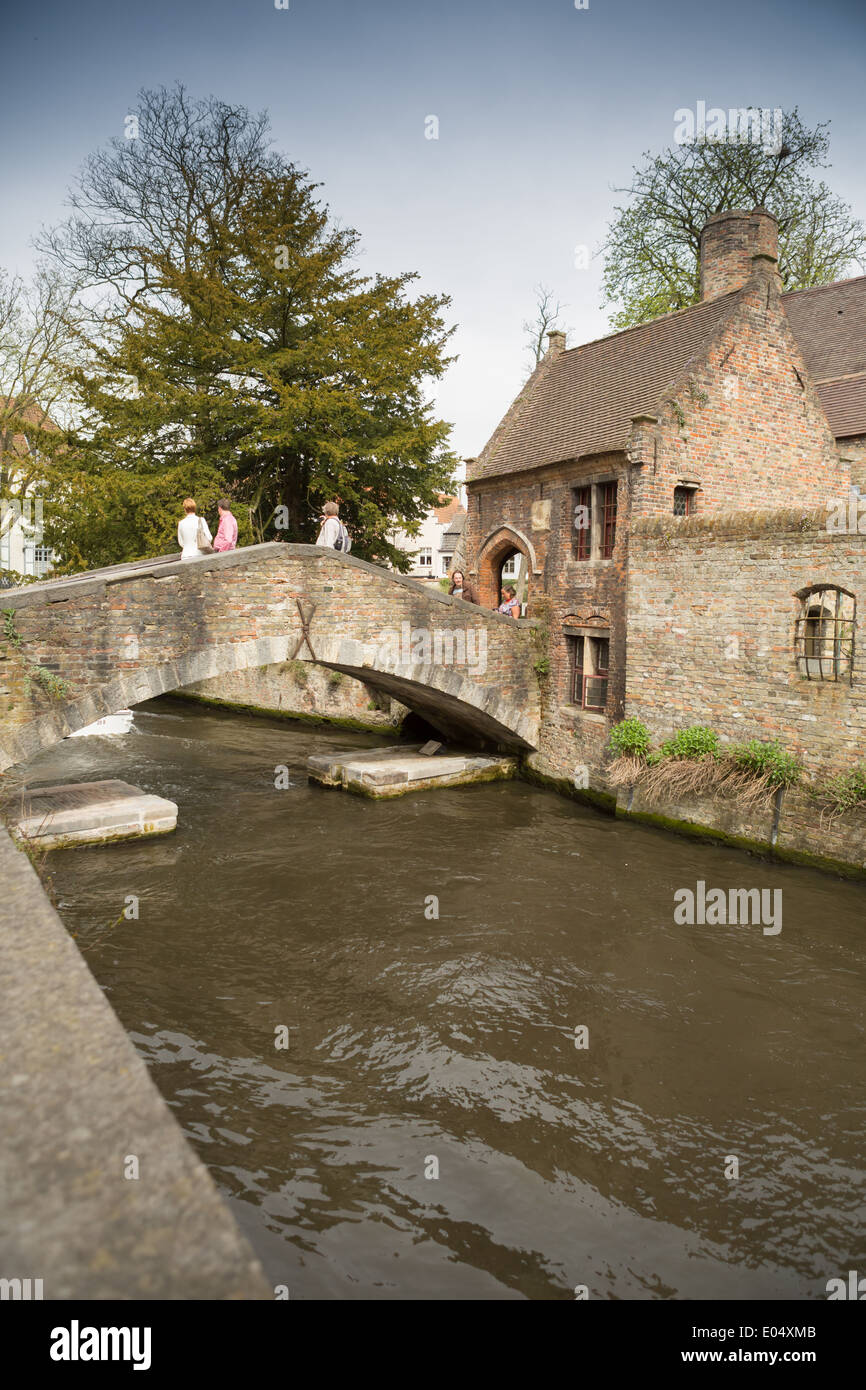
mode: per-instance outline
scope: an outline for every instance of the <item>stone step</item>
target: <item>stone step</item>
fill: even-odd
[[[23,791],[20,813],[10,828],[17,839],[35,843],[42,849],[101,843],[164,834],[176,829],[178,807],[171,801],[145,792],[122,781],[113,779],[97,782],[28,788]]]
[[[349,750],[313,755],[307,759],[308,777],[324,786],[339,786],[346,790],[376,798],[391,797],[415,791],[511,778],[516,774],[517,760],[508,756],[442,752],[431,755],[421,753],[422,745],[401,744],[370,750]]]

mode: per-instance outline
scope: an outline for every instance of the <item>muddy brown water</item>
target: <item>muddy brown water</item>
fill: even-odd
[[[428,793],[377,803],[307,785],[304,760],[312,751],[382,744],[384,737],[223,713],[164,699],[139,708],[129,735],[69,740],[31,764],[30,782],[119,777],[179,803],[178,831],[161,840],[53,853],[48,861],[62,916],[188,1138],[211,1172],[275,1285],[285,1284],[292,1298],[574,1298],[577,1286],[600,1298],[826,1298],[826,1280],[865,1270],[863,1132],[864,886],[630,825],[519,782]],[[783,927],[677,925],[673,894],[700,881],[709,887],[782,889]],[[139,899],[139,917],[113,926],[130,894]],[[289,768],[289,787],[274,788],[279,765]]]

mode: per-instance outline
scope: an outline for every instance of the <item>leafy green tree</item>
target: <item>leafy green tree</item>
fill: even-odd
[[[363,276],[358,269],[359,234],[333,222],[306,175],[271,148],[266,120],[212,98],[191,103],[183,88],[141,93],[137,139],[115,141],[89,159],[73,196],[73,216],[44,243],[50,257],[85,286],[90,313],[74,378],[83,421],[72,442],[77,471],[67,486],[68,503],[53,539],[72,562],[92,564],[174,549],[181,500],[188,492],[208,508],[223,491],[229,495],[249,539],[314,540],[322,503],[335,497],[354,538],[354,553],[407,568],[407,557],[387,537],[396,526],[411,531],[450,484],[456,460],[446,448],[450,425],[435,418],[426,394],[448,365],[444,296],[409,294],[415,274]]]
[[[646,152],[628,188],[616,190],[629,196],[626,204],[616,207],[604,247],[604,292],[606,304],[620,306],[612,316],[612,327],[624,328],[694,304],[699,301],[699,253],[701,228],[712,214],[728,209],[764,206],[779,220],[780,273],[785,290],[793,290],[828,283],[845,275],[864,254],[866,232],[849,207],[812,173],[828,165],[829,123],[806,128],[796,108],[782,118],[781,140],[775,150],[753,141],[715,140],[706,136],[655,155]]]
[[[38,527],[33,515],[38,507],[50,506],[58,470],[66,451],[65,425],[69,422],[69,402],[65,382],[74,358],[75,345],[71,306],[75,291],[64,279],[42,268],[29,283],[0,271],[0,538],[4,538],[18,520],[38,544]]]

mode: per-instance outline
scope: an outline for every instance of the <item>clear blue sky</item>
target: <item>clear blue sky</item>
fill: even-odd
[[[575,245],[598,249],[620,187],[643,151],[672,144],[674,110],[705,100],[708,106],[799,107],[806,122],[832,120],[830,185],[865,219],[863,100],[866,20],[864,0],[731,0],[713,5],[672,0],[589,0],[589,10],[576,10],[573,0],[293,0],[281,11],[269,0],[44,1],[4,16],[4,78],[1,86],[3,215],[0,224],[0,265],[26,274],[32,262],[30,240],[41,224],[59,220],[70,178],[89,152],[122,129],[140,88],[183,82],[194,96],[210,94],[270,112],[276,145],[320,182],[333,214],[362,233],[365,269],[420,271],[420,288],[451,294],[457,361],[438,391],[438,410],[455,425],[453,441],[459,454],[477,454],[526,375],[521,322],[533,313],[533,286],[543,279],[564,303],[571,345],[604,334],[608,320],[600,305],[600,258],[576,270]],[[439,118],[439,140],[425,139],[425,117]]]

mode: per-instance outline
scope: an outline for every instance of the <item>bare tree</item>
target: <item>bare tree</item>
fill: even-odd
[[[545,354],[546,348],[545,340],[547,333],[556,327],[564,307],[554,296],[553,291],[544,284],[540,283],[533,288],[536,298],[536,315],[534,320],[525,320],[522,326],[525,335],[526,347],[530,355],[532,370],[537,366]]]

